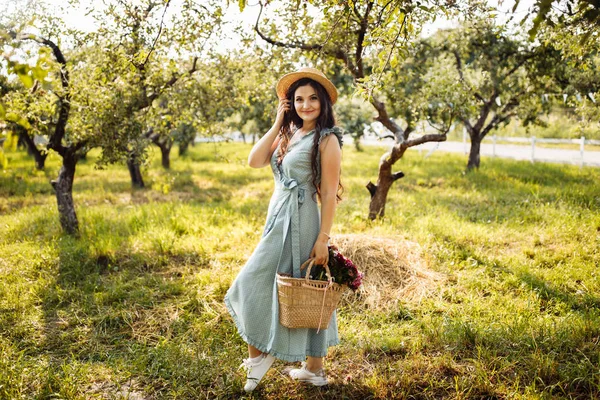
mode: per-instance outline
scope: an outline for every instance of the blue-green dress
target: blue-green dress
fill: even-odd
[[[289,329],[279,323],[276,277],[277,272],[290,274],[296,277],[302,277],[300,266],[308,258],[320,231],[320,211],[313,192],[311,162],[311,154],[315,131],[311,132],[288,147],[288,152],[283,160],[280,171],[276,164],[277,158],[277,149],[272,156],[270,164],[274,175],[275,189],[269,204],[265,228],[260,242],[232,284],[225,297],[225,303],[243,340],[261,351],[283,360],[292,362],[305,360],[306,356],[319,357],[326,357],[328,347],[339,343],[336,316],[334,312],[328,328],[317,333],[317,329]],[[341,146],[343,132],[339,127],[321,130],[319,142],[328,135],[335,134]]]

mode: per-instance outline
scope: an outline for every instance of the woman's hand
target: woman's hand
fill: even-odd
[[[327,239],[324,240],[320,237],[323,235],[320,235],[314,245],[310,255],[311,258],[314,258],[314,265],[327,265],[329,256],[328,243]]]
[[[277,111],[276,122],[276,126],[280,127],[283,122],[284,114],[290,110],[290,101],[287,99],[280,99]]]

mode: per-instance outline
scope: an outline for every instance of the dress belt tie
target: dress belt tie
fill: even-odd
[[[284,192],[288,193],[288,196],[285,196],[286,210],[289,217],[285,219],[283,229],[283,238],[282,249],[287,237],[289,231],[291,235],[292,255],[292,269],[294,277],[301,277],[301,273],[300,268],[301,264],[300,251],[300,236],[299,215],[298,206],[304,202],[305,190],[299,187],[298,182],[294,179],[290,179],[283,177],[282,181]]]

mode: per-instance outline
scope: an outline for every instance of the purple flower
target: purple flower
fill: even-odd
[[[355,291],[359,288],[362,283],[363,275],[356,267],[352,261],[339,252],[338,248],[330,244],[329,249],[329,259],[328,266],[331,272],[332,277],[336,283],[348,285],[348,287]],[[316,279],[324,279],[324,273],[316,273],[314,275],[320,277]]]

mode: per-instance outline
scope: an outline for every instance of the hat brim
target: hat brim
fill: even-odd
[[[338,96],[337,90],[331,81],[324,76],[308,71],[297,71],[284,75],[277,84],[276,89],[277,96],[281,99],[285,98],[287,92],[293,83],[303,78],[309,78],[321,84],[325,89],[328,94],[332,104],[336,103]]]

